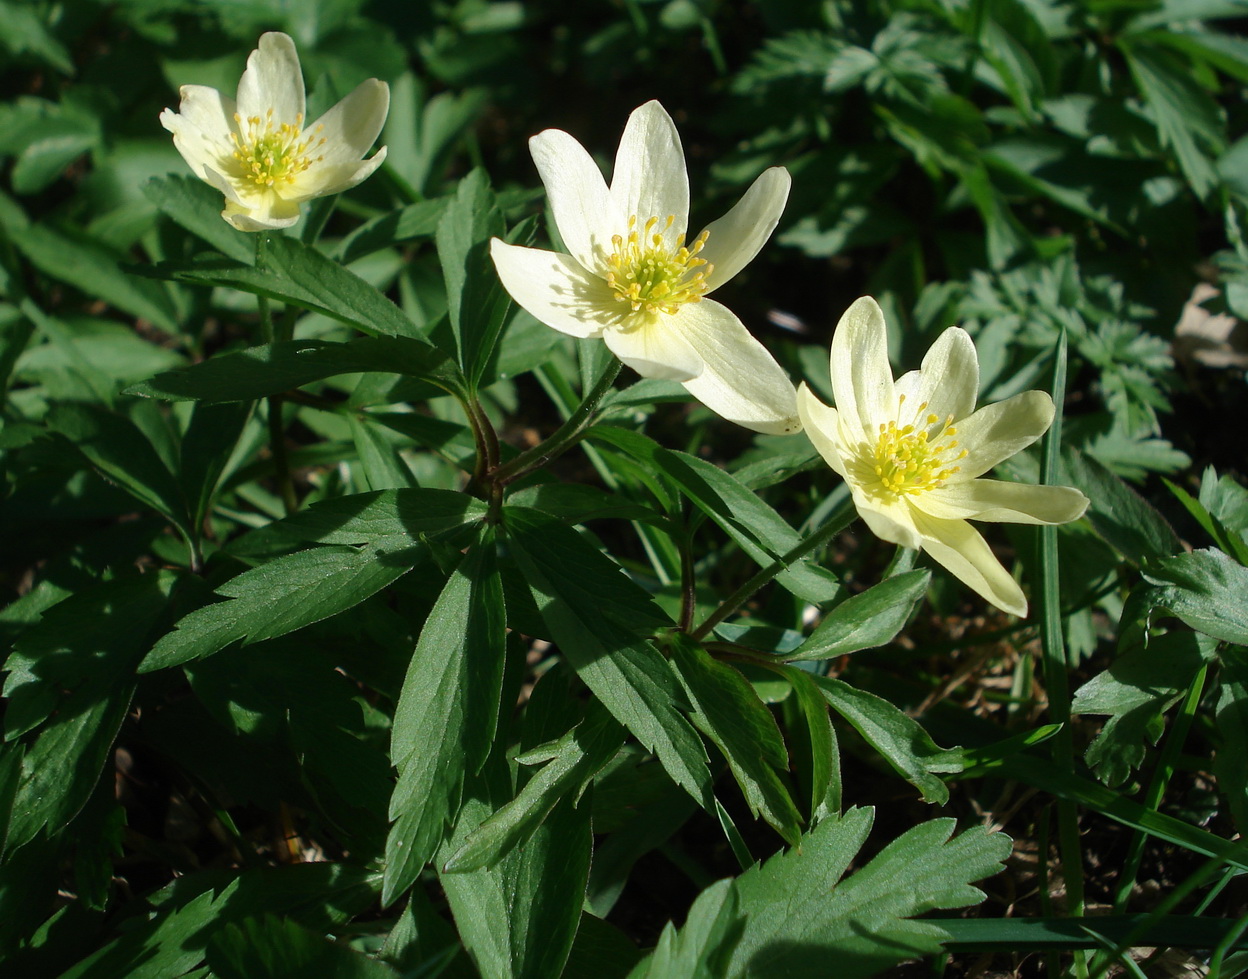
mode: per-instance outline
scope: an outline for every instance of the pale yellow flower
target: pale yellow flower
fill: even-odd
[[[240,80],[235,101],[208,86],[182,85],[179,112],[164,109],[159,121],[174,136],[174,144],[195,174],[225,194],[224,219],[241,231],[285,228],[298,222],[301,202],[350,189],[370,175],[386,157],[385,146],[367,161],[363,159],[382,129],[389,107],[389,86],[375,78],[365,81],[313,123],[305,126],[305,88],[294,40],[284,33],[273,32],[262,35]]]
[[[542,323],[577,338],[602,338],[615,355],[643,376],[678,380],[697,399],[727,419],[759,432],[781,434],[799,431],[794,386],[774,359],[725,306],[704,297],[739,272],[756,254],[774,230],[787,199],[791,179],[783,168],[772,168],[760,175],[737,205],[691,240],[686,237],[689,208],[688,177],[679,136],[669,114],[654,100],[636,109],[630,116],[618,149],[610,188],[587,151],[567,132],[549,129],[530,139],[530,149],[546,189],[557,226],[570,255],[492,241],[492,255],[501,280],[512,297]]]
[[[798,406],[806,432],[824,459],[848,483],[857,509],[872,531],[883,540],[922,550],[998,608],[1018,616],[1027,615],[1024,593],[966,519],[1034,524],[1060,524],[1080,518],[1089,502],[1081,492],[1070,487],[1026,485],[977,477],[1038,439],[1052,423],[1054,408],[1050,395],[1032,390],[975,411],[979,374],[976,350],[968,334],[956,327],[946,330],[931,347],[920,368],[894,381],[887,354],[886,328],[882,311],[871,297],[858,299],[842,317],[832,340],[830,366],[836,409],[822,404],[803,383],[798,394]]]

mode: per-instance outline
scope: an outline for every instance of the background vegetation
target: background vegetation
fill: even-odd
[[[1146,955],[1242,972],[1248,793],[1248,491],[1244,490],[1248,292],[1245,4],[1231,0],[554,1],[0,1],[0,476],[0,632],[8,645],[0,770],[0,959],[22,976],[626,976],[851,975],[933,966],[950,974],[1136,971]],[[1010,528],[992,539],[1031,587],[1032,618],[1010,620],[945,575],[873,539],[860,523],[762,589],[703,646],[670,630],[690,582],[701,622],[752,576],[840,512],[845,494],[803,439],[758,437],[721,421],[673,386],[623,375],[569,452],[507,487],[508,518],[485,521],[480,434],[488,420],[503,465],[556,431],[606,369],[603,358],[503,304],[483,249],[491,233],[542,243],[553,234],[525,140],[549,126],[569,130],[607,166],[628,112],[657,97],[678,121],[691,171],[694,228],[722,214],[765,166],[789,167],[794,191],[776,238],[718,297],[826,400],[831,326],[858,295],[875,295],[887,311],[895,365],[912,368],[941,329],[961,323],[980,349],[984,402],[1041,387],[1064,403],[1063,437],[998,469],[1011,478],[1076,484],[1093,500],[1088,518],[1060,531]],[[368,76],[391,84],[386,165],[342,200],[318,202],[257,271],[253,240],[219,220],[220,194],[191,177],[156,118],[188,82],[232,91],[260,32],[286,30],[298,43],[314,115]],[[277,311],[278,339],[265,344],[257,294]]]

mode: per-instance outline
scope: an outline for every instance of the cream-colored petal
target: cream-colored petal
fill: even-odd
[[[921,405],[927,404],[924,414],[937,416],[941,423],[951,417],[956,421],[973,413],[978,394],[979,374],[977,355],[973,342],[965,331],[956,326],[944,331],[930,347],[922,363],[915,392],[907,395],[906,406],[918,412]],[[898,382],[897,393],[901,394],[906,389]]]
[[[164,109],[160,116],[161,125],[173,134],[175,146],[197,176],[204,177],[204,167],[209,166],[220,171],[226,161],[231,159],[235,148],[229,137],[235,126],[233,118],[235,103],[214,89],[204,86],[182,86],[179,112]]]
[[[502,284],[516,302],[541,322],[561,332],[580,338],[598,337],[605,326],[619,323],[619,304],[613,302],[613,295],[603,280],[589,274],[571,257],[549,251],[512,245],[495,238],[491,240],[491,255]]]
[[[712,299],[682,306],[670,318],[706,365],[698,377],[685,382],[686,389],[708,407],[723,417],[752,430],[767,434],[792,434],[801,430],[794,384],[773,357],[730,310]]]
[[[964,520],[943,520],[914,509],[913,514],[916,527],[923,538],[923,548],[937,561],[969,587],[995,606],[1011,614],[1021,617],[1027,615],[1027,602],[1020,587],[995,557],[982,536]]]
[[[287,34],[279,32],[267,32],[260,37],[257,48],[249,57],[247,67],[240,80],[237,95],[238,112],[244,120],[254,117],[265,119],[268,111],[272,109],[274,124],[302,124],[305,108],[305,89],[298,56],[294,42]]]
[[[945,519],[969,519],[1027,524],[1063,524],[1077,519],[1083,515],[1090,501],[1079,490],[1062,486],[1041,486],[986,479],[973,479],[957,482],[951,481],[944,486],[916,496],[912,503],[933,516]]]
[[[783,167],[772,167],[757,178],[741,199],[729,212],[705,228],[710,235],[699,256],[714,266],[708,281],[710,291],[719,287],[732,278],[751,261],[773,233],[786,204],[792,180]]]
[[[286,201],[269,192],[243,204],[228,200],[221,216],[236,229],[248,232],[280,229],[292,226],[299,220],[300,212],[298,203]]]
[[[891,369],[888,359],[886,327],[882,311],[872,297],[862,297],[854,302],[841,317],[832,340],[830,361],[831,381],[837,407],[845,423],[857,422],[862,432],[874,437],[881,422],[895,419],[897,406]]]
[[[670,216],[674,219],[670,232],[673,238],[686,232],[689,208],[689,191],[687,170],[679,135],[670,116],[658,101],[650,101],[631,112],[617,151],[610,190],[615,206],[626,216],[635,216],[640,226],[653,216],[664,222]]]
[[[353,160],[331,165],[318,164],[301,173],[281,194],[284,199],[298,202],[339,193],[357,185],[373,173],[385,159],[387,147],[383,147],[369,160]]]
[[[359,161],[371,148],[382,128],[389,109],[389,89],[387,84],[376,79],[367,79],[304,130],[306,136],[315,140],[309,155],[321,157],[318,165],[330,166]]]
[[[1021,393],[1005,401],[985,406],[957,423],[957,438],[961,446],[968,451],[968,456],[958,463],[960,467],[959,480],[970,479],[981,475],[1003,460],[1012,456],[1038,439],[1048,428],[1054,416],[1054,408],[1051,397],[1047,393],[1033,390]]]
[[[569,251],[585,269],[597,273],[605,266],[607,256],[613,251],[611,236],[627,233],[627,215],[620,212],[612,200],[601,172],[584,147],[565,131],[549,129],[531,138],[528,145],[546,191],[559,233]]]
[[[883,540],[917,550],[922,546],[922,537],[915,527],[911,512],[904,503],[872,497],[864,493],[856,483],[850,482],[851,492],[857,510],[874,535]]]
[[[205,166],[201,175],[205,181],[221,192],[228,202],[232,202],[245,211],[248,207],[247,201],[239,192],[239,187],[225,175],[209,166]],[[248,197],[262,196],[255,194],[249,194]]]
[[[837,410],[822,403],[803,381],[797,390],[797,409],[803,429],[813,445],[830,467],[843,478],[847,478],[847,469],[841,451],[839,439],[840,421]]]
[[[674,380],[687,384],[703,372],[704,362],[683,331],[674,325],[675,316],[663,313],[633,316],[626,328],[606,329],[602,335],[609,349],[625,364],[644,377]]]

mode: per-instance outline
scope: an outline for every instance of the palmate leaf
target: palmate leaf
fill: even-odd
[[[142,673],[209,656],[236,641],[254,642],[278,637],[353,607],[408,572],[427,554],[426,535],[456,530],[475,519],[483,509],[479,502],[445,490],[416,489],[354,495],[323,503],[256,532],[248,539],[255,550],[288,549],[292,542],[317,541],[326,544],[284,555],[230,579],[215,592],[232,600],[200,608],[179,620],[176,629],[159,640],[139,667]]]
[[[545,979],[561,974],[580,920],[589,868],[592,839],[590,817],[592,808],[586,797],[577,806],[571,798],[563,798],[524,844],[514,849],[492,867],[465,873],[441,873],[440,879],[461,937],[483,979]],[[453,837],[439,854],[439,863],[464,844],[469,837],[508,796],[506,772],[491,759],[471,798],[465,799]]]
[[[151,277],[195,284],[233,288],[324,314],[370,335],[421,337],[421,331],[399,308],[368,282],[312,247],[288,236],[259,232],[267,236],[265,268],[228,258],[207,258],[191,262],[169,262],[134,270]]]
[[[903,960],[938,951],[944,933],[935,925],[912,919],[931,910],[969,906],[983,901],[983,893],[970,884],[998,872],[1012,845],[1008,837],[976,827],[952,838],[953,819],[933,820],[910,829],[849,878],[841,878],[863,844],[873,819],[873,810],[853,809],[841,816],[826,818],[794,847],[745,872],[734,881],[718,884],[696,904],[686,929],[662,941],[655,954],[635,968],[629,979],[679,979],[691,965],[704,962],[714,969],[704,974],[729,977],[824,977],[833,963],[838,979],[873,976]],[[735,901],[735,921],[723,920]]]
[[[338,979],[398,979],[399,973],[388,965],[315,933],[290,920],[265,915],[226,926],[214,934],[207,948],[207,959],[214,975],[220,979],[286,979],[293,976],[332,976]]]
[[[957,773],[963,769],[960,749],[945,750],[938,747],[918,722],[886,700],[832,677],[812,677],[833,709],[848,721],[883,757],[900,774],[919,789],[926,801],[944,804],[948,799],[948,789],[934,773]]]
[[[780,774],[788,770],[788,756],[784,741],[776,722],[745,677],[731,666],[714,660],[695,642],[682,634],[674,634],[670,643],[673,665],[695,710],[693,721],[722,751],[754,814],[763,816],[791,845],[797,842],[801,817]]]
[[[41,726],[37,738],[25,752],[8,822],[7,848],[16,848],[34,838],[44,826],[58,833],[87,802],[105,763],[120,724],[129,708],[135,665],[149,644],[177,587],[186,579],[172,572],[127,575],[78,592],[46,611],[40,623],[23,634],[4,668],[10,671],[4,694],[12,699],[12,717],[6,717],[7,738]]]
[[[821,660],[880,646],[891,641],[903,627],[924,595],[930,580],[930,571],[916,569],[893,576],[846,600],[827,613],[811,635],[800,647],[782,656],[785,661]]]
[[[711,783],[705,747],[682,710],[687,707],[672,669],[646,637],[671,624],[643,590],[628,579],[620,568],[562,521],[533,510],[513,506],[504,510],[505,527],[544,623],[570,665],[604,705],[647,749],[655,752],[672,778],[704,806],[711,807]]]
[[[1208,637],[1183,630],[1155,637],[1119,656],[1109,668],[1091,679],[1076,692],[1070,711],[1077,714],[1109,715],[1109,719],[1086,752],[1086,760],[1102,781],[1111,786],[1121,784],[1144,760],[1148,744],[1156,744],[1164,728],[1163,717],[1165,711],[1182,697],[1203,663],[1208,662],[1214,654],[1217,642]]]
[[[1147,584],[1133,589],[1123,614],[1123,621],[1137,620],[1147,622],[1152,615],[1168,614],[1178,618],[1195,630],[1228,642],[1248,646],[1248,569],[1218,550],[1201,549],[1153,563],[1142,573]]]
[[[314,340],[284,341],[227,354],[194,365],[164,372],[128,388],[125,393],[171,401],[193,400],[208,403],[250,401],[291,390],[319,380],[343,374],[375,372],[396,373],[427,382],[445,391],[456,392],[462,389],[462,378],[447,356],[424,342],[409,337],[359,339],[343,343]]]
[[[689,454],[661,449],[655,456],[656,464],[677,482],[683,492],[708,516],[726,532],[760,565],[767,566],[800,543],[802,538],[786,521],[752,491],[718,467]],[[792,563],[776,576],[776,581],[802,599],[817,604],[832,600],[841,592],[841,585],[834,574],[806,557]]]
[[[443,873],[464,873],[493,865],[531,837],[561,799],[570,798],[575,802],[587,783],[609,762],[624,742],[625,733],[600,704],[591,701],[585,720],[553,744],[536,748],[517,759],[524,765],[541,760],[546,763],[525,784],[515,799],[504,805],[473,830],[443,864]]]
[[[391,732],[391,759],[400,776],[389,803],[389,815],[393,823],[387,842],[383,903],[389,903],[410,886],[439,845],[458,811],[465,777],[477,773],[490,751],[498,718],[506,636],[506,620],[502,587],[497,568],[493,529],[487,528],[449,579],[423,627],[402,688]]]

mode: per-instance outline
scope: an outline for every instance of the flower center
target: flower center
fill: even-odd
[[[714,267],[698,256],[710,233],[704,230],[689,248],[684,245],[685,235],[681,234],[671,244],[665,235],[674,223],[674,216],[669,215],[661,230],[656,230],[660,224],[660,218],[650,217],[640,232],[637,227],[638,218],[634,215],[629,218],[627,236],[616,235],[611,239],[615,250],[608,258],[606,278],[617,302],[627,302],[632,311],[675,313],[682,304],[699,302],[708,289],[707,279]]]
[[[881,423],[873,457],[869,461],[882,489],[893,496],[912,495],[942,486],[947,478],[961,470],[956,463],[968,455],[968,450],[957,451],[959,444],[951,415],[942,420],[935,414],[927,413],[928,403],[924,402],[919,407],[914,423],[899,427],[896,421]],[[899,397],[899,416],[904,405],[905,394]]]
[[[298,114],[294,126],[288,123],[274,124],[272,108],[262,117],[252,116],[244,120],[236,112],[234,119],[243,135],[231,131],[229,137],[235,148],[233,155],[241,170],[241,179],[259,189],[270,189],[280,182],[293,183],[297,175],[324,158],[310,155],[310,150],[327,142],[324,137],[316,138],[323,127],[318,125],[311,135],[305,137],[302,131],[303,115]]]

